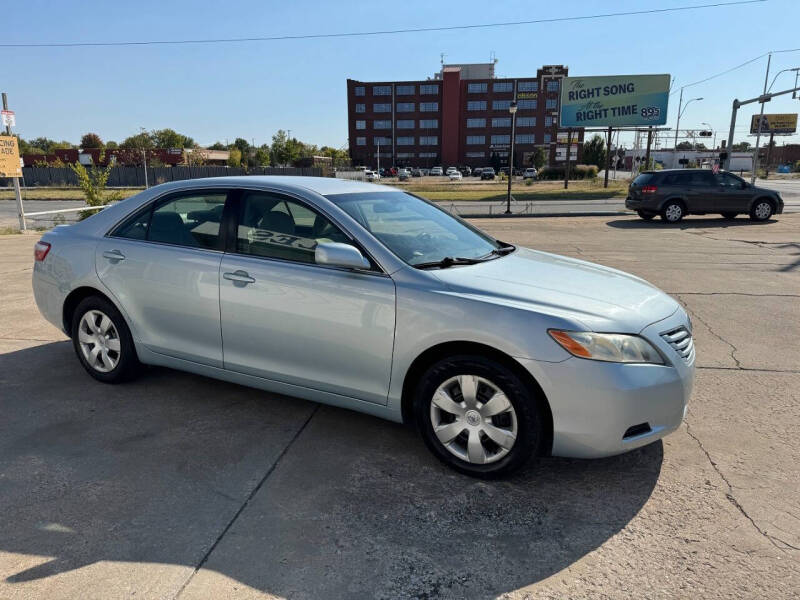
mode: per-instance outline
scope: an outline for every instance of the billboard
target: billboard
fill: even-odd
[[[657,75],[630,75],[571,77],[564,78],[561,90],[561,104],[560,127],[596,127],[651,126],[666,124],[670,81],[670,75],[666,74]]]
[[[756,114],[752,115],[750,133],[753,134],[758,134],[759,116],[762,118],[761,133],[785,135],[796,133],[798,114],[793,114],[768,114],[760,115]]]

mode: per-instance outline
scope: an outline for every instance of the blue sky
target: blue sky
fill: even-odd
[[[366,80],[421,79],[436,72],[442,51],[448,62],[484,62],[495,52],[498,76],[529,76],[542,64],[567,64],[572,75],[667,73],[674,75],[676,88],[734,66],[770,50],[800,48],[800,0],[770,0],[764,3],[663,14],[461,31],[404,34],[357,38],[224,44],[101,48],[2,48],[2,86],[17,114],[17,132],[26,138],[44,136],[76,142],[88,130],[117,141],[144,128],[171,127],[205,144],[241,136],[263,144],[278,128],[291,129],[292,135],[310,143],[344,146],[347,141],[345,79]],[[408,0],[402,3],[358,2],[274,2],[241,0],[229,3],[203,1],[49,2],[26,0],[4,14],[3,43],[98,41],[240,37],[441,26],[580,15],[701,4],[711,0],[671,0],[602,2],[579,0],[556,2],[461,0],[455,3]],[[706,121],[726,137],[732,98],[750,98],[762,92],[766,58],[734,72],[686,90],[685,98],[704,96],[685,111],[680,127],[699,127]],[[800,52],[773,55],[772,72],[800,65]],[[798,112],[800,102],[788,96],[768,103],[766,112]],[[740,111],[736,140],[746,139],[751,107]],[[772,90],[791,88],[795,74],[783,73]],[[674,127],[678,93],[670,99],[668,126]]]

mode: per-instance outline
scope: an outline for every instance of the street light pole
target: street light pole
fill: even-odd
[[[751,179],[751,184],[752,186],[755,182],[758,166],[758,160],[760,140],[762,128],[764,108],[765,102],[761,102],[761,107],[759,117],[757,134],[756,145],[753,160]],[[764,96],[766,96],[768,89],[767,87],[771,60],[771,52],[768,56],[768,62],[765,76],[764,89]]]
[[[517,108],[517,103],[514,99],[509,106],[509,112],[512,118],[509,158],[509,173],[507,191],[507,206],[505,214],[511,214],[511,192],[513,173],[514,141],[515,143],[515,124]]]
[[[675,168],[677,161],[677,142],[679,129],[680,119],[682,115],[685,111],[689,104],[694,101],[699,101],[704,99],[701,97],[693,98],[687,101],[685,105],[684,104],[681,110],[681,105],[683,88],[681,88],[681,94],[679,104],[679,108],[678,112],[676,125],[673,157],[673,168]]]

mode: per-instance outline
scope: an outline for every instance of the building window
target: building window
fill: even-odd
[[[438,128],[438,119],[424,119],[419,121],[419,127],[422,129],[434,129]]]
[[[396,93],[398,96],[415,95],[415,85],[398,85],[396,88]]]
[[[511,100],[494,100],[492,103],[492,110],[508,110],[510,106]]]
[[[397,103],[396,108],[396,112],[415,112],[415,103],[411,103]]]
[[[365,96],[365,87],[363,86],[356,86],[354,89],[354,95],[357,96]]]
[[[466,157],[471,158],[484,158],[485,156],[485,152],[466,152]]]
[[[519,81],[518,84],[518,92],[538,92],[538,81]]]
[[[492,118],[492,128],[511,128],[511,117],[504,117],[502,118]]]
[[[468,93],[487,93],[487,83],[468,83],[467,89]]]
[[[364,120],[356,120],[355,125],[356,130],[361,130],[366,129],[366,121]]]
[[[386,146],[391,145],[391,138],[389,137],[381,136],[377,136],[373,138],[373,142],[375,146],[376,145]]]
[[[391,129],[391,120],[377,120],[373,121],[373,128],[376,129]]]
[[[546,102],[546,109],[553,109],[557,108],[557,100],[555,99],[547,99]]]
[[[372,90],[373,92],[373,96],[391,96],[391,86],[386,85],[384,86],[373,86]]]
[[[419,145],[438,145],[438,136],[420,136],[419,141]]]
[[[517,117],[517,127],[523,128],[524,127],[536,127],[536,117]]]
[[[438,84],[421,84],[420,87],[420,95],[434,95],[438,94],[438,90],[439,88]]]
[[[397,139],[397,145],[399,146],[403,146],[414,145],[414,136],[399,136]]]
[[[438,102],[420,102],[420,112],[438,112]]]
[[[491,145],[502,144],[510,144],[510,135],[491,135]]]
[[[536,109],[538,105],[537,99],[524,99],[518,101],[518,109],[525,110]]]
[[[466,136],[466,145],[480,145],[485,144],[485,136],[479,135]]]
[[[487,104],[488,103],[484,100],[480,101],[467,101],[467,111],[473,111],[486,110]]]
[[[408,120],[398,120],[397,123],[397,128],[400,129],[413,129],[415,125],[415,121],[412,119]]]
[[[544,135],[544,143],[546,144],[551,143],[551,134],[547,133],[545,134]]]
[[[553,124],[553,117],[551,116],[545,116],[545,120],[544,123],[545,127],[551,127]]]
[[[498,93],[513,92],[513,82],[495,82],[492,89],[494,93]]]
[[[397,158],[414,158],[414,153],[412,152],[398,152],[397,154]]]
[[[358,113],[364,113],[365,111],[365,104],[356,104],[355,107],[355,112]]]
[[[365,146],[366,144],[366,137],[357,137],[356,140],[356,144],[359,146]]]
[[[546,89],[549,92],[555,92],[559,91],[559,80],[552,80],[547,82]]]
[[[482,128],[486,127],[486,118],[468,118],[467,121],[467,128]]]
[[[420,152],[419,155],[420,158],[435,158],[439,155],[435,152]]]
[[[379,113],[382,112],[391,112],[391,104],[389,103],[377,103],[373,105],[373,112]]]
[[[535,134],[520,134],[515,137],[516,143],[521,144],[535,144]]]

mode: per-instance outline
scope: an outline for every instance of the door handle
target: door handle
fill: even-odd
[[[234,272],[227,272],[223,273],[223,278],[237,283],[241,283],[245,284],[254,283],[256,280],[250,276],[246,271],[238,270]]]
[[[110,260],[115,261],[120,261],[125,259],[125,256],[118,250],[114,249],[112,250],[108,250],[103,252],[103,257]]]

